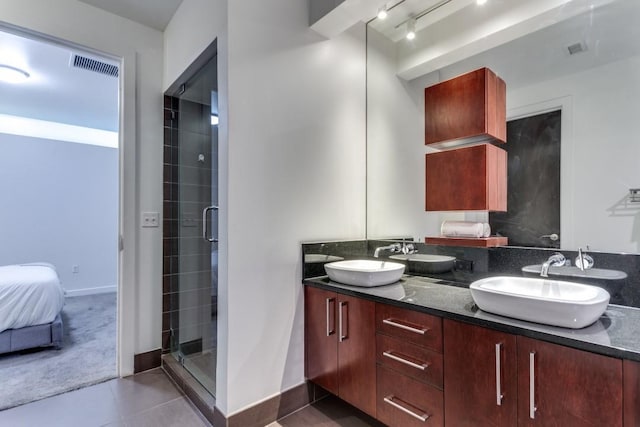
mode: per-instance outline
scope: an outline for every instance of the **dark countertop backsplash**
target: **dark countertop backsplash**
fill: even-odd
[[[432,254],[454,256],[457,260],[453,271],[440,274],[429,274],[424,276],[447,281],[466,288],[471,282],[488,276],[503,275],[522,276],[522,267],[535,264],[542,264],[553,252],[561,252],[573,265],[578,251],[511,247],[482,248],[429,245],[417,242],[409,242],[415,245],[419,254]],[[627,278],[622,280],[598,280],[581,278],[553,277],[558,280],[577,281],[599,286],[607,290],[612,295],[609,303],[640,308],[640,255],[594,252],[588,252],[595,260],[594,268],[614,269],[627,273]],[[302,279],[327,275],[324,269],[325,260],[321,255],[328,255],[345,259],[372,258],[375,248],[387,245],[398,240],[357,240],[353,241],[306,243],[302,243],[303,261],[305,255],[314,255],[306,260],[315,262],[304,262]],[[383,250],[380,255],[381,259],[393,254]],[[422,275],[417,271],[405,270],[405,274]]]

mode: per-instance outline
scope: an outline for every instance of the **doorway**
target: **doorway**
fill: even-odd
[[[119,98],[120,60],[77,46],[11,27],[0,26],[0,64],[21,70],[21,81],[0,81],[0,147],[0,194],[5,204],[0,213],[0,267],[0,287],[0,311],[3,325],[0,329],[0,375],[7,379],[0,393],[0,410],[117,377],[116,343],[117,339],[118,244],[120,195]],[[20,286],[29,286],[39,298],[26,298],[23,303],[7,290],[20,278]],[[50,289],[59,289],[60,303],[55,310],[51,302]],[[11,319],[11,310],[30,320]]]
[[[164,276],[169,285],[170,297],[165,299],[164,312],[169,314],[169,350],[174,359],[187,371],[215,398],[216,391],[217,335],[218,246],[218,117],[217,57],[215,53],[186,72],[167,93],[165,99],[165,130],[168,126],[169,145],[165,144],[165,217],[166,225],[164,229],[165,250],[164,255],[165,263]]]
[[[560,248],[560,199],[561,109],[545,113],[507,121],[507,143],[504,148],[508,154],[508,212],[490,212],[489,219],[492,231],[499,235],[508,237],[510,246]]]

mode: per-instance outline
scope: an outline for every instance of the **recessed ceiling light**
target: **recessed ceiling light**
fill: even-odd
[[[25,71],[21,69],[7,65],[0,64],[0,81],[11,83],[20,83],[26,81],[30,75]]]
[[[384,6],[383,6],[378,9],[377,18],[381,20],[383,20],[387,18],[388,14],[386,5]]]
[[[416,35],[415,30],[415,26],[416,20],[414,19],[410,19],[407,23],[407,29],[406,36],[407,40],[411,40],[415,39]]]
[[[487,0],[476,0],[477,5],[485,5],[483,4],[487,3]]]

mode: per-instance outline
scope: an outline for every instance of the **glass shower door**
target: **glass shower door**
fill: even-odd
[[[216,390],[217,332],[217,281],[218,189],[217,62],[215,56],[181,87],[178,97],[177,125],[178,129],[178,208],[179,215],[178,246],[178,268],[179,272],[177,301],[173,302],[179,314],[171,319],[174,333],[172,352],[175,358],[215,397]]]

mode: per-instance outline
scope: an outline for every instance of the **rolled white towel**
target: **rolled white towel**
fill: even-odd
[[[476,238],[489,237],[491,233],[491,229],[488,223],[465,221],[443,221],[441,228],[441,235],[448,237],[459,237]]]

